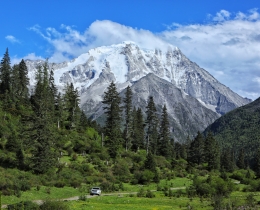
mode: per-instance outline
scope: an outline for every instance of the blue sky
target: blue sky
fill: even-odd
[[[4,53],[7,46],[13,63],[17,62],[22,58],[32,59],[47,58],[54,62],[60,62],[74,58],[94,47],[119,43],[125,40],[133,40],[142,47],[149,48],[161,47],[166,43],[176,46],[190,59],[208,71],[221,82],[242,96],[254,99],[260,96],[260,14],[258,9],[260,5],[256,0],[231,0],[227,1],[221,0],[214,1],[208,0],[131,0],[73,0],[43,0],[10,0],[1,2],[1,8],[0,18],[1,22],[0,37],[0,58]]]

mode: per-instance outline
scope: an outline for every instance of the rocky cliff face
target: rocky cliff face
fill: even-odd
[[[160,120],[163,106],[165,103],[169,115],[169,119],[171,126],[171,131],[173,132],[175,140],[179,141],[183,141],[187,139],[187,136],[194,137],[198,131],[203,131],[206,127],[208,125],[214,122],[219,116],[217,113],[207,108],[201,104],[198,100],[191,96],[187,94],[182,90],[171,83],[156,76],[151,73],[136,82],[131,88],[133,92],[133,103],[140,107],[144,112],[147,105],[147,100],[149,96],[153,96],[155,104],[156,104]],[[122,97],[124,97],[124,90],[122,93]]]
[[[147,100],[149,94],[156,96],[156,103],[161,105],[165,102],[169,104],[168,110],[172,117],[172,122],[181,125],[180,129],[185,129],[184,118],[188,119],[187,124],[200,123],[204,124],[198,130],[202,129],[216,118],[217,114],[224,114],[237,107],[247,104],[250,100],[241,97],[219,82],[205,70],[201,68],[195,63],[191,61],[177,48],[170,46],[167,50],[159,49],[142,49],[133,42],[124,42],[121,44],[95,48],[69,62],[65,62],[58,64],[50,63],[50,68],[54,68],[54,73],[55,83],[61,91],[66,83],[73,83],[80,93],[81,103],[81,108],[90,116],[91,114],[94,118],[98,118],[102,113],[98,107],[105,91],[108,85],[113,81],[117,84],[119,92],[123,91],[128,85],[135,89],[139,84],[134,96],[137,104]],[[27,60],[26,63],[29,68],[29,74],[31,85],[35,83],[34,73],[38,64],[44,61],[31,61]],[[194,113],[199,113],[197,109],[203,108],[211,110],[210,115],[204,114],[205,119],[197,122],[198,116]],[[176,93],[174,98],[170,97],[169,91],[173,91],[174,88]],[[152,80],[146,79],[152,77],[150,74],[154,75],[161,81],[154,79]],[[162,90],[160,85],[154,83],[155,80],[161,84],[165,82]],[[191,124],[185,128],[194,130],[199,128],[190,128]],[[151,86],[148,81],[153,81],[154,87]],[[189,98],[189,103],[181,98]],[[185,116],[180,115],[186,109]],[[145,96],[139,93],[146,92]],[[170,103],[169,98],[175,102]],[[138,83],[143,81],[142,86]],[[206,121],[206,117],[211,118]],[[149,73],[150,77],[146,77]],[[179,90],[180,94],[176,94]],[[167,86],[171,87],[170,90]],[[149,88],[154,90],[153,92]]]

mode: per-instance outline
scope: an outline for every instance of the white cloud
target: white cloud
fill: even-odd
[[[217,13],[215,17],[213,17],[213,20],[216,21],[224,21],[228,19],[229,19],[230,15],[230,13],[229,12],[225,10],[221,10],[221,11]]]
[[[52,28],[42,29],[37,25],[30,28],[41,36],[53,46],[53,52],[50,61],[61,62],[76,57],[92,48],[98,47],[104,45],[108,45],[120,43],[123,41],[130,40],[135,42],[142,47],[150,49],[155,48],[166,48],[169,43],[180,48],[183,53],[190,59],[208,71],[221,82],[243,96],[255,99],[256,97],[260,95],[258,82],[251,79],[260,77],[260,16],[256,8],[244,13],[240,12],[236,13],[231,13],[223,9],[215,15],[208,15],[208,22],[205,24],[197,24],[183,25],[175,23],[166,27],[166,30],[159,33],[154,33],[150,31],[142,29],[137,29],[107,20],[93,22],[83,33],[75,29],[77,28],[64,25],[59,29]]]
[[[260,77],[255,77],[255,79],[254,77],[252,81],[255,82],[257,82],[260,86]]]
[[[12,43],[20,43],[20,41],[13,36],[12,35],[8,35],[4,38],[7,40],[11,42]]]
[[[245,13],[239,12],[236,14],[220,11],[216,16],[210,15],[209,16],[213,22],[209,22],[206,24],[202,24],[182,25],[175,29],[165,31],[160,34],[161,38],[170,43],[179,47],[187,57],[199,64],[202,67],[207,70],[221,82],[243,96],[255,99],[255,98],[260,96],[259,86],[256,80],[251,80],[260,76],[260,18],[256,8]],[[186,36],[190,37],[189,41],[182,38]],[[219,74],[219,72],[223,72],[223,74]]]
[[[48,28],[44,30],[41,29],[40,26],[36,25],[28,29],[37,33],[53,46],[54,51],[49,61],[60,62],[76,57],[92,48],[105,45],[110,45],[123,42],[123,41],[130,40],[135,42],[141,46],[149,49],[157,47],[165,48],[169,45],[159,37],[151,32],[147,30],[139,29],[141,30],[136,29],[113,22],[108,20],[102,21],[96,21],[92,23],[86,31],[82,33],[78,31],[72,27],[64,25],[61,25],[61,30],[65,30],[62,33],[54,28]]]

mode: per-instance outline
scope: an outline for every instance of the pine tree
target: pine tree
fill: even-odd
[[[144,149],[144,134],[145,136],[144,128],[144,121],[143,114],[141,108],[138,108],[137,111],[135,107],[134,106],[133,113],[133,119],[132,126],[133,124],[132,141],[132,149],[136,152],[140,149]]]
[[[198,132],[197,136],[195,138],[191,143],[188,155],[188,162],[190,163],[197,164],[199,165],[203,163],[204,159],[204,139],[200,132]]]
[[[105,106],[103,108],[105,111],[106,117],[105,128],[106,142],[105,144],[111,157],[114,158],[117,156],[119,148],[120,148],[121,140],[121,132],[120,128],[121,118],[121,111],[122,111],[120,107],[121,99],[118,92],[117,93],[116,87],[113,81],[112,81],[104,94],[104,97],[102,102]]]
[[[65,113],[66,113],[65,108],[63,97],[62,98],[60,91],[57,95],[55,102],[55,114],[56,120],[55,124],[57,124],[57,128],[59,129],[61,128],[65,128],[65,123],[67,116]]]
[[[220,160],[221,169],[228,172],[233,172],[235,167],[234,158],[234,156],[232,150],[229,148],[227,148],[222,152],[221,157],[221,162]]]
[[[243,169],[247,168],[245,166],[245,156],[244,149],[240,149],[237,163],[238,168]]]
[[[74,87],[72,83],[71,84],[66,86],[65,88],[64,101],[64,109],[66,112],[67,117],[65,117],[65,125],[66,129],[70,130],[76,128],[77,124],[79,123],[81,112],[79,106],[79,95],[77,89],[74,89]]]
[[[256,151],[255,158],[255,164],[254,168],[256,175],[257,178],[260,178],[260,148]]]
[[[157,150],[158,142],[157,144],[158,138],[158,124],[157,111],[152,96],[150,96],[148,100],[148,104],[146,108],[146,116],[147,114],[146,123],[145,121],[147,129],[146,136],[146,146],[147,154],[150,150],[153,154],[157,154]]]
[[[156,163],[154,157],[154,155],[150,152],[149,151],[146,157],[146,159],[144,163],[144,168],[149,170],[153,172],[156,172]]]
[[[208,134],[205,140],[205,146],[204,150],[205,158],[205,162],[208,163],[208,170],[219,169],[220,165],[220,152],[219,147],[216,140],[214,138],[212,134],[213,133],[208,133]]]
[[[35,90],[31,100],[34,113],[34,120],[33,124],[31,138],[35,141],[31,144],[33,144],[34,148],[32,152],[33,155],[31,159],[32,161],[32,168],[35,173],[44,173],[54,166],[55,166],[54,154],[51,147],[53,141],[54,141],[53,137],[53,133],[51,128],[52,124],[52,107],[55,105],[50,103],[51,99],[51,95],[49,85],[49,79],[47,63],[46,62],[43,66],[39,66],[37,71],[36,80],[37,80]]]
[[[178,142],[174,142],[174,149],[175,157],[176,159],[180,159],[181,157],[181,151],[182,145]]]
[[[158,148],[158,154],[167,158],[168,160],[171,156],[171,151],[170,138],[169,123],[167,110],[166,105],[164,105],[162,114],[161,119],[160,131],[159,135]]]
[[[27,102],[29,97],[29,93],[28,84],[29,86],[28,70],[26,64],[23,59],[22,60],[19,64],[18,76],[19,78],[18,83],[19,81],[19,88],[18,93],[19,99],[25,101],[23,102]]]
[[[11,81],[11,90],[12,100],[15,102],[18,109],[22,106],[28,106],[29,104],[29,91],[28,87],[29,85],[28,70],[25,62],[23,60],[18,64],[20,65],[14,65],[12,70]]]
[[[79,122],[78,130],[82,132],[86,131],[86,129],[89,125],[89,121],[86,115],[82,109]]]
[[[3,94],[10,93],[11,87],[11,72],[10,59],[8,51],[8,47],[1,61],[0,68],[0,93]]]
[[[125,127],[124,132],[125,148],[126,152],[131,146],[131,144],[132,138],[131,140],[132,134],[132,100],[132,91],[130,87],[128,86],[126,90],[125,97],[126,98],[123,98],[125,114]]]

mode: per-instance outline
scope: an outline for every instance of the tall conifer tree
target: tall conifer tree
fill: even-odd
[[[148,154],[149,150],[151,153],[156,154],[157,154],[158,138],[158,122],[157,111],[152,96],[150,96],[148,100],[148,104],[146,108],[146,116],[147,114],[146,123],[145,121],[147,129],[146,136],[146,148]]]
[[[243,169],[247,168],[245,166],[245,156],[244,149],[240,149],[237,163],[238,168]]]
[[[254,168],[256,175],[257,178],[260,178],[260,148],[258,148],[255,155],[255,164]]]
[[[169,126],[170,126],[169,123],[167,110],[166,105],[164,105],[162,114],[161,119],[160,131],[159,135],[158,148],[158,154],[165,157],[169,159],[171,155],[170,135]]]
[[[19,64],[18,76],[19,78],[18,83],[19,81],[19,87],[18,94],[20,99],[27,102],[28,101],[29,93],[28,84],[29,86],[28,70],[25,62],[22,58],[22,60]]]
[[[216,140],[214,138],[212,134],[213,133],[208,133],[208,134],[205,140],[204,155],[205,153],[205,162],[208,163],[208,170],[219,169],[220,165],[220,150]]]
[[[234,158],[233,152],[232,149],[228,148],[224,149],[224,150],[221,155],[221,169],[228,172],[233,172],[235,167]]]
[[[132,91],[130,87],[128,86],[126,90],[125,97],[126,98],[123,98],[125,114],[125,127],[124,132],[125,148],[126,152],[131,146],[131,145],[132,129],[133,131],[132,124]]]
[[[188,155],[188,162],[199,165],[203,163],[204,161],[204,139],[200,132],[198,132],[197,136],[195,138],[191,143]]]
[[[144,123],[144,119],[143,114],[141,108],[136,109],[134,106],[133,113],[133,120],[132,125],[133,123],[132,141],[132,147],[135,152],[136,152],[140,149],[144,149],[144,138],[145,134],[144,129],[145,124]]]
[[[66,116],[67,115],[65,124],[67,129],[71,129],[70,130],[75,128],[79,122],[81,113],[79,106],[79,100],[80,102],[79,95],[77,89],[74,89],[74,87],[72,83],[71,84],[66,86],[65,88],[64,101],[64,108],[66,112]]]
[[[33,156],[32,157],[32,168],[35,173],[44,173],[46,172],[55,165],[54,153],[52,151],[51,147],[53,140],[53,133],[51,128],[52,124],[52,108],[53,104],[50,103],[50,99],[51,95],[49,85],[48,67],[47,62],[43,66],[39,66],[38,69],[36,79],[37,80],[35,90],[32,96],[32,105],[34,112],[34,119],[31,138],[35,142],[32,142],[34,149],[32,152]]]
[[[116,157],[121,144],[122,139],[121,141],[122,136],[120,128],[121,118],[121,113],[122,111],[120,107],[121,99],[115,85],[113,81],[112,81],[104,94],[104,97],[102,102],[105,106],[103,108],[105,111],[106,117],[105,130],[106,140],[105,144],[111,157],[114,158]]]
[[[10,59],[9,55],[8,48],[7,48],[5,53],[1,61],[0,66],[0,90],[1,94],[6,94],[10,93],[11,83],[11,72]]]

